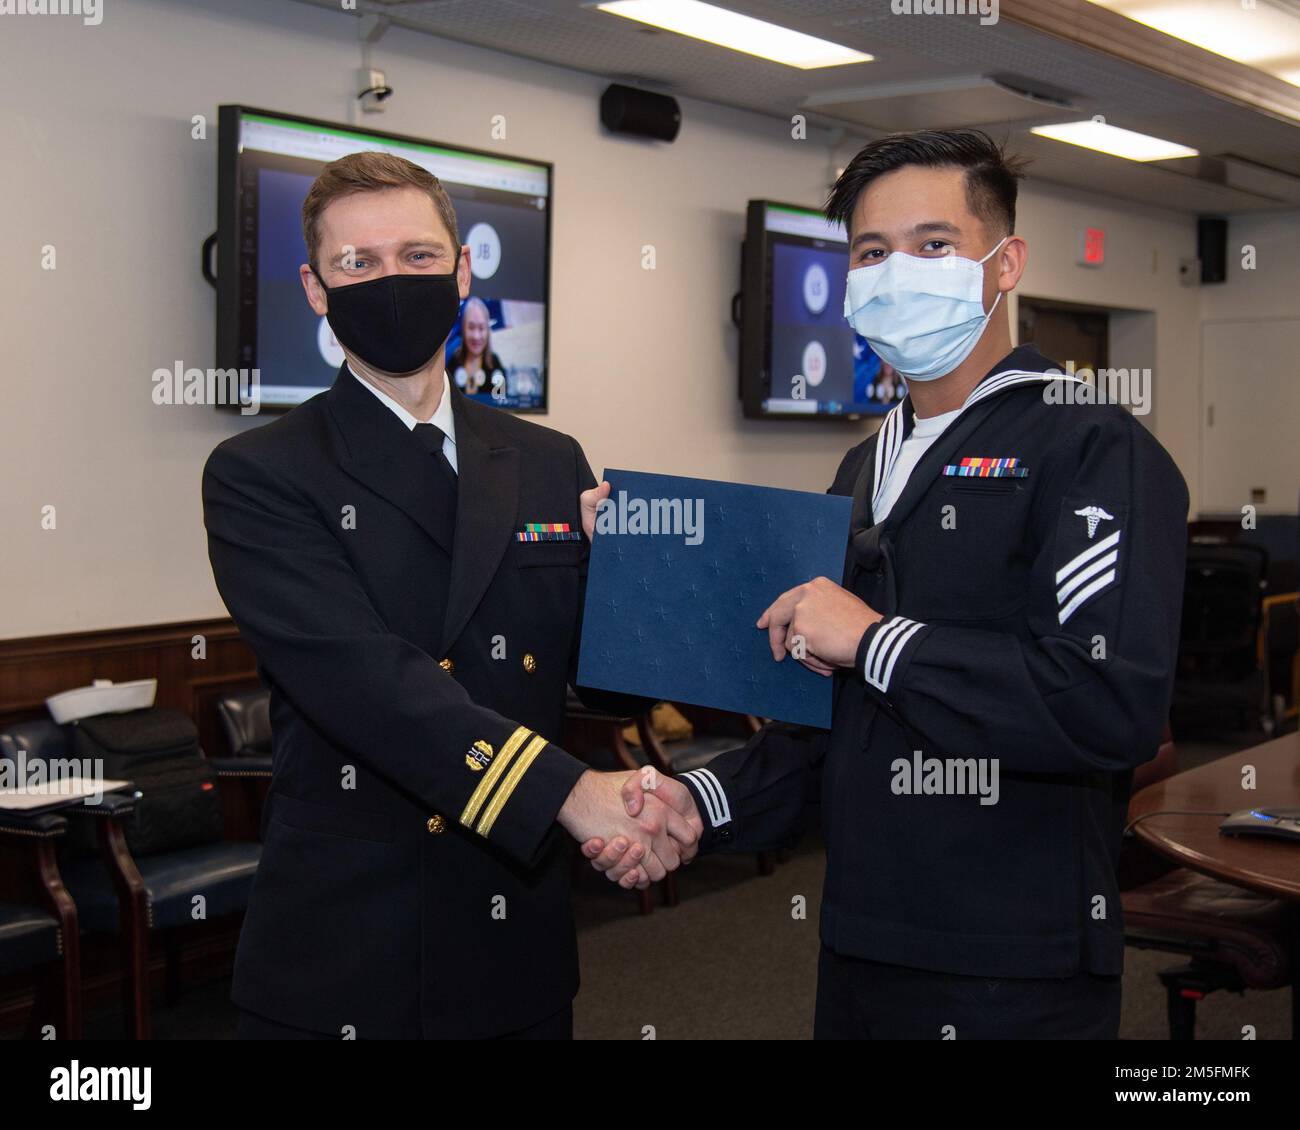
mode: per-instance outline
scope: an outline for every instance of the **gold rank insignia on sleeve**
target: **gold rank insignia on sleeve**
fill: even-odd
[[[482,740],[475,742],[466,755],[466,762],[473,771],[480,772],[486,767],[486,771],[468,801],[460,817],[460,824],[472,828],[477,821],[477,833],[487,838],[498,815],[524,775],[547,741],[526,727],[520,726],[509,737],[493,757],[491,745]],[[480,764],[478,759],[484,748],[487,752]],[[483,809],[490,796],[492,802]]]
[[[493,746],[486,741],[481,739],[474,742],[465,755],[466,764],[472,771],[479,772],[486,768],[492,759],[494,754]]]
[[[485,837],[489,835],[499,814],[518,784],[546,744],[546,740],[539,735],[534,735],[529,743],[519,756],[484,812],[477,828],[478,833]]]

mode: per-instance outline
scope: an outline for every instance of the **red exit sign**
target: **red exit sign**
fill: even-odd
[[[1105,234],[1104,229],[1088,227],[1083,230],[1082,237],[1081,255],[1079,261],[1079,265],[1093,267],[1104,265],[1104,253]]]

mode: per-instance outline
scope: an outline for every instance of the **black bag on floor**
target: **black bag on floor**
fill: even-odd
[[[124,822],[126,842],[134,858],[218,841],[222,838],[223,824],[215,771],[200,750],[197,730],[188,716],[172,708],[148,708],[129,712],[104,714],[82,719],[73,725],[74,753],[78,759],[100,761],[104,779],[125,779],[133,782],[136,800],[133,814]]]

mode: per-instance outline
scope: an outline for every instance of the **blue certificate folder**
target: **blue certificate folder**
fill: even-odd
[[[794,723],[829,728],[833,680],[813,673],[789,656],[778,665],[771,656],[767,633],[754,627],[765,608],[786,590],[820,575],[841,580],[849,532],[851,498],[622,470],[606,470],[612,493],[598,516],[590,557],[578,675],[580,685],[758,715]]]

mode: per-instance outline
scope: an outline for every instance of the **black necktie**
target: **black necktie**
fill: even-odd
[[[414,435],[431,454],[437,467],[437,477],[446,489],[451,516],[455,514],[457,497],[457,473],[450,463],[444,451],[445,433],[433,423],[417,423],[413,429]]]

